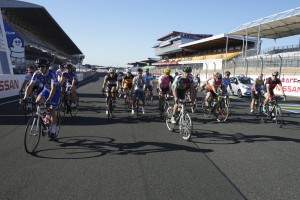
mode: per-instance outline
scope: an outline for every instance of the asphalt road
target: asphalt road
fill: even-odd
[[[190,142],[184,141],[177,132],[169,132],[156,110],[157,100],[150,106],[146,107],[146,115],[139,119],[131,118],[131,113],[124,111],[123,99],[118,101],[115,117],[109,123],[106,119],[104,99],[100,94],[103,79],[98,73],[95,78],[78,89],[80,96],[80,109],[76,118],[67,117],[63,122],[58,142],[49,141],[46,137],[42,138],[36,153],[32,156],[26,153],[23,146],[24,132],[26,123],[16,101],[0,104],[0,199],[126,199],[130,200],[135,199],[167,199],[231,199],[300,199],[300,114],[285,111],[284,116],[285,123],[282,129],[272,123],[262,123],[257,116],[249,113],[249,99],[232,98],[233,107],[232,114],[227,123],[219,123],[211,118],[206,118],[199,112],[192,114],[194,126],[194,131]],[[288,100],[285,104],[299,104],[298,99]]]

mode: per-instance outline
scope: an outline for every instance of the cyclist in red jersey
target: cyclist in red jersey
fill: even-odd
[[[266,79],[266,91],[265,98],[263,106],[263,112],[266,112],[266,108],[265,107],[269,99],[275,98],[274,97],[274,90],[277,85],[279,86],[280,91],[281,91],[283,96],[285,96],[285,94],[282,85],[281,81],[278,77],[279,73],[278,71],[274,71],[272,74],[272,76]]]

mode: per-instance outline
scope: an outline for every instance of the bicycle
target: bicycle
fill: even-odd
[[[79,104],[79,98],[77,92],[76,94],[76,98],[75,102],[76,106],[75,107],[71,107],[72,100],[71,99],[71,95],[70,91],[68,91],[62,90],[61,93],[61,98],[62,96],[58,109],[59,107],[59,111],[62,112],[62,118],[64,118],[66,114],[70,114],[72,116],[70,117],[75,117],[77,115]]]
[[[132,89],[128,90],[126,97],[125,99],[124,97],[125,105],[125,110],[128,111],[132,109],[132,90],[130,90]]]
[[[51,138],[50,136],[51,118],[48,111],[47,112],[45,104],[36,103],[37,110],[34,116],[31,117],[28,122],[26,128],[25,132],[24,143],[25,151],[30,154],[34,153],[39,143],[41,135],[44,136],[48,134],[48,135],[51,139],[52,140],[56,140],[60,131],[61,121],[59,112],[57,112],[57,126],[55,138]]]
[[[162,92],[162,96],[160,109],[160,113],[161,117],[163,117],[165,120],[166,116],[166,112],[170,105],[169,102],[167,95],[169,95],[165,92]]]
[[[177,113],[175,117],[176,121],[176,124],[171,123],[171,118],[173,114],[173,107],[169,107],[166,112],[166,124],[169,131],[174,132],[175,130],[175,126],[178,125],[179,127],[180,134],[183,139],[188,141],[190,139],[193,129],[193,124],[191,118],[188,113],[186,109],[187,104],[193,103],[193,102],[179,99],[178,107],[180,111],[177,111]]]
[[[146,87],[145,94],[145,105],[149,105],[149,102],[151,102],[152,104],[153,100],[153,96],[152,98],[151,93],[148,87]]]
[[[214,98],[210,98],[206,103],[205,99],[202,103],[202,110],[205,117],[209,117],[210,115],[214,115],[218,122],[224,122],[228,119],[229,113],[229,107],[227,99],[227,96],[218,95],[218,97]]]
[[[142,92],[144,91],[139,91],[139,95],[138,93],[137,97],[134,97],[135,100],[133,104],[136,116],[136,118],[139,118],[139,111],[140,103],[141,97],[140,99],[141,92]]]
[[[260,103],[259,110],[259,115],[261,120],[265,122],[269,119],[277,124],[278,124],[279,128],[281,128],[283,124],[283,116],[281,108],[278,103],[278,96],[276,96],[273,98],[268,100],[268,102],[265,107],[266,108],[266,112],[263,112],[263,102]],[[284,97],[283,101],[285,101],[287,99]]]
[[[102,91],[102,95],[104,95],[104,93],[108,93],[107,100],[107,111],[108,111],[107,115],[107,119],[109,120],[114,117],[113,113],[115,105],[114,107],[113,102],[113,100],[112,93],[116,93],[117,92],[106,91]]]

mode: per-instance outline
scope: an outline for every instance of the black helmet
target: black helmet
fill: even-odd
[[[44,65],[48,67],[49,67],[49,63],[48,59],[44,58],[45,57],[41,57],[39,58],[34,62],[38,65]]]
[[[192,72],[192,68],[190,66],[186,66],[183,68],[183,72],[188,72],[188,73]]]
[[[136,70],[139,72],[143,72],[143,69],[139,68]]]
[[[226,71],[225,74],[226,76],[230,76],[231,73],[228,71]]]
[[[65,68],[65,65],[63,64],[59,64],[59,68]]]
[[[217,72],[215,76],[219,79],[223,78],[222,77],[222,74],[218,73]]]

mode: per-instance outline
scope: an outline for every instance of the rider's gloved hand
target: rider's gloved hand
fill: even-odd
[[[19,104],[23,105],[27,103],[27,98],[24,98],[19,100]]]

